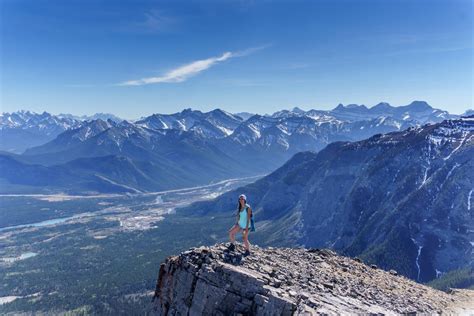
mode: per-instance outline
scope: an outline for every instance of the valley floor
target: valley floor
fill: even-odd
[[[222,215],[209,218],[176,213],[176,208],[201,200],[211,199],[223,193],[254,181],[259,177],[231,179],[217,183],[198,187],[143,194],[79,196],[57,195],[0,195],[0,273],[2,280],[0,287],[0,314],[24,312],[58,312],[72,311],[76,313],[122,314],[144,313],[149,306],[159,264],[169,255],[180,251],[197,243],[202,245],[216,242],[225,235],[234,216]]]

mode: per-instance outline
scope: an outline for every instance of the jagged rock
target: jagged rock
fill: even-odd
[[[393,273],[371,268],[355,260],[339,256],[329,250],[312,250],[285,248],[253,248],[250,256],[243,260],[242,255],[244,248],[238,245],[235,251],[229,252],[222,243],[212,247],[196,248],[168,258],[160,267],[154,299],[154,313],[161,315],[287,315],[327,314],[331,315],[352,313],[391,314],[423,313],[428,314],[452,313],[457,314],[474,310],[474,292],[467,290],[454,290],[449,294],[425,286]],[[322,256],[321,263],[315,263],[314,258],[315,253]]]

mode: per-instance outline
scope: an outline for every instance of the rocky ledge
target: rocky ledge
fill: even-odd
[[[442,314],[467,314],[474,313],[474,291],[464,290],[453,290],[449,293],[439,291],[412,281],[392,271],[386,272],[374,266],[368,266],[355,259],[340,256],[331,250],[323,249],[261,248],[253,246],[251,256],[243,257],[243,248],[239,245],[235,251],[229,252],[224,244],[218,244],[210,247],[193,248],[178,255],[167,258],[165,262],[161,264],[154,299],[154,312],[161,315],[277,315],[362,313],[395,315],[403,313]]]

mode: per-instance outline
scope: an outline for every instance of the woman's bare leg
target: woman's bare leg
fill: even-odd
[[[248,240],[248,236],[249,232],[245,230],[243,230],[243,237],[244,245],[246,250],[250,251],[250,244]]]
[[[236,233],[240,230],[240,227],[238,225],[234,225],[229,231],[229,236],[230,242],[234,244],[235,242],[235,237]]]

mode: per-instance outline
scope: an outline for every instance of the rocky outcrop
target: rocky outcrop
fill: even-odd
[[[444,313],[466,313],[474,311],[474,292],[467,290],[456,290],[448,294],[414,282],[392,271],[386,272],[374,266],[368,266],[355,259],[338,256],[335,252],[325,249],[264,248],[254,247],[250,256],[242,257],[243,250],[239,245],[234,252],[229,252],[224,244],[218,244],[211,247],[194,248],[177,256],[169,257],[160,267],[154,300],[154,313],[161,315],[281,315],[304,314],[379,313],[385,314],[414,313],[439,314]]]

